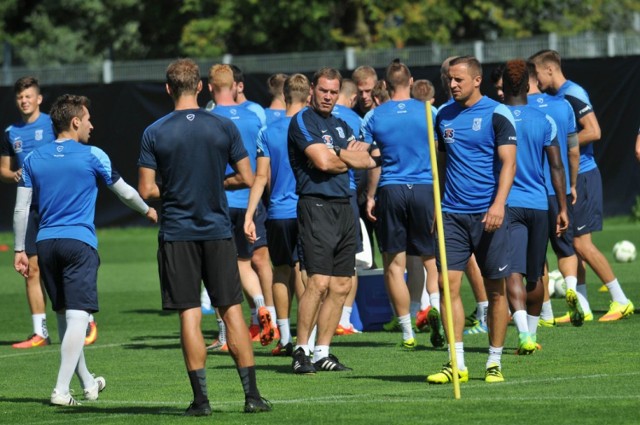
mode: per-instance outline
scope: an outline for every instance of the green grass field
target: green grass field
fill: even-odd
[[[532,423],[539,424],[640,424],[640,316],[612,323],[587,322],[581,329],[568,326],[540,329],[538,339],[544,349],[531,356],[515,356],[516,332],[510,326],[503,364],[506,383],[489,385],[483,379],[488,343],[485,335],[465,336],[466,362],[470,372],[470,382],[461,385],[461,400],[454,400],[452,386],[428,386],[424,377],[438,370],[447,358],[445,350],[434,350],[428,343],[428,334],[418,334],[420,346],[415,352],[405,352],[396,347],[401,334],[380,332],[335,338],[332,352],[355,371],[344,373],[319,373],[314,376],[293,376],[290,358],[273,358],[268,347],[255,346],[260,392],[273,403],[273,413],[250,415],[242,414],[243,394],[232,359],[226,354],[209,354],[207,366],[209,393],[214,413],[212,418],[180,418],[192,397],[180,349],[177,314],[162,312],[155,264],[156,230],[148,228],[99,230],[101,265],[99,277],[100,312],[96,316],[99,326],[99,340],[84,350],[90,370],[106,377],[107,387],[98,400],[75,408],[55,408],[47,403],[56,380],[60,349],[54,314],[49,309],[48,322],[54,345],[25,351],[12,349],[10,345],[32,333],[23,280],[12,270],[12,252],[0,252],[0,324],[0,424],[165,424],[194,421],[233,424],[322,424],[421,423],[476,424]],[[611,248],[617,240],[628,239],[640,247],[640,225],[629,223],[626,218],[606,220],[605,231],[594,235],[595,242],[611,260]],[[640,307],[640,261],[612,265],[627,295]],[[601,285],[591,271],[588,278],[590,301],[597,319],[608,309],[609,294],[596,292]],[[215,336],[215,319],[205,315],[203,327],[208,342]],[[463,286],[466,311],[473,309],[470,288]],[[554,299],[555,314],[565,312],[563,299]],[[0,234],[0,244],[12,244],[10,233]],[[76,377],[71,383],[77,394],[83,394]]]

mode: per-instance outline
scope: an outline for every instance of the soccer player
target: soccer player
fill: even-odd
[[[35,77],[22,77],[15,82],[14,91],[16,104],[22,120],[10,126],[5,129],[4,138],[0,147],[0,177],[4,183],[22,183],[21,177],[24,159],[29,153],[37,148],[53,141],[55,137],[50,117],[40,111],[40,105],[43,101],[38,81]],[[46,301],[42,285],[36,250],[36,237],[39,221],[37,200],[31,204],[25,250],[29,260],[29,273],[25,280],[27,299],[31,313],[33,328],[31,336],[24,341],[13,344],[12,348],[29,348],[45,346],[51,344],[46,323]]]
[[[243,317],[241,304],[243,297],[237,265],[237,256],[224,188],[242,184],[252,185],[253,179],[251,165],[237,128],[227,119],[198,108],[197,97],[202,88],[198,65],[190,59],[179,59],[168,65],[166,91],[174,101],[174,111],[149,126],[143,134],[139,162],[139,191],[145,199],[161,199],[163,215],[160,230],[158,257],[163,309],[179,311],[181,346],[194,399],[184,414],[190,416],[209,416],[211,411],[207,394],[206,371],[206,350],[201,328],[200,286],[202,280],[210,296],[212,303],[226,324],[229,351],[235,362],[245,395],[244,411],[251,413],[271,410],[270,404],[262,398],[257,388],[254,357],[248,330]],[[227,163],[231,163],[236,173],[231,177],[225,178]],[[161,187],[156,182],[156,175],[162,179]]]
[[[365,114],[375,107],[372,95],[372,91],[378,80],[375,69],[370,66],[363,65],[355,69],[352,74],[352,79],[355,83],[357,87],[357,103],[354,109],[360,116],[364,117]]]
[[[30,204],[33,195],[41,218],[36,241],[39,266],[58,321],[58,330],[61,342],[61,360],[56,385],[49,399],[52,405],[74,406],[79,404],[70,393],[70,382],[75,371],[82,385],[85,400],[96,400],[107,384],[103,377],[94,377],[87,368],[83,348],[90,314],[98,312],[97,274],[100,261],[97,250],[97,239],[93,222],[99,181],[103,182],[130,208],[144,215],[152,222],[157,222],[157,212],[145,204],[136,191],[124,181],[112,167],[109,157],[99,148],[87,145],[93,127],[90,120],[89,101],[85,96],[64,95],[55,100],[50,112],[57,139],[33,151],[24,159],[22,171],[22,184],[18,187],[14,217],[15,245],[15,269],[26,277],[29,273],[30,261],[24,250]]]
[[[470,375],[465,363],[463,342],[464,312],[460,294],[461,279],[471,253],[475,253],[484,280],[488,299],[489,355],[486,365],[485,382],[502,382],[501,358],[508,321],[508,309],[506,299],[505,279],[510,273],[510,241],[506,200],[514,179],[516,164],[516,132],[512,114],[506,107],[481,94],[482,69],[478,59],[463,55],[450,61],[448,75],[454,102],[443,107],[436,118],[440,172],[444,172],[443,223],[447,254],[453,323],[444,323],[454,333],[455,345],[448,350],[455,349],[460,382],[467,382]],[[427,376],[427,382],[434,384],[452,383],[453,375],[451,364],[447,362],[440,372]]]
[[[573,245],[573,206],[580,156],[574,115],[570,104],[564,99],[541,93],[538,88],[534,64],[528,63],[529,81],[528,104],[536,107],[553,118],[556,125],[560,150],[563,164],[565,170],[567,209],[570,224],[565,232],[560,235],[556,235],[555,228],[557,213],[557,206],[556,193],[552,183],[548,163],[544,161],[545,180],[549,201],[548,217],[549,221],[549,238],[553,249],[558,259],[558,266],[564,278],[568,288],[569,312],[558,321],[569,322],[576,326],[581,326],[584,320],[593,320],[593,315],[587,307],[573,301],[578,295],[575,291],[577,279],[578,260]],[[557,323],[554,318],[547,286],[544,285],[544,300],[541,313],[540,326],[551,327]],[[545,275],[549,274],[545,265]]]
[[[376,144],[372,155],[381,155],[381,167],[369,171],[367,210],[370,220],[377,221],[377,234],[383,256],[385,284],[403,333],[402,348],[413,350],[418,345],[412,328],[410,309],[410,295],[404,277],[407,255],[420,256],[427,271],[427,290],[432,299],[428,320],[432,327],[431,342],[436,347],[443,347],[445,339],[438,310],[440,302],[437,280],[438,273],[435,262],[435,243],[432,231],[432,225],[434,221],[433,184],[426,123],[425,103],[411,98],[410,93],[413,80],[407,66],[395,60],[387,69],[385,81],[391,95],[391,99],[373,110],[367,117],[362,128],[363,141]]]
[[[265,109],[266,119],[266,124],[268,125],[277,120],[285,116],[285,107],[286,107],[283,90],[284,83],[288,76],[282,73],[277,73],[270,76],[267,81],[268,89],[272,99],[269,107]]]
[[[411,97],[423,101],[427,101],[433,104],[435,100],[435,89],[431,81],[424,79],[418,79],[420,80],[415,80],[411,89]]]
[[[526,61],[519,59],[506,62],[502,78],[505,103],[513,115],[516,125],[517,148],[516,173],[512,187],[507,199],[510,237],[513,242],[510,261],[511,265],[511,273],[507,280],[508,297],[514,323],[518,331],[518,354],[532,354],[537,348],[536,336],[539,318],[544,296],[542,279],[549,236],[549,228],[552,223],[553,232],[558,236],[565,232],[569,223],[566,201],[566,186],[564,170],[558,142],[555,120],[535,107],[528,104],[527,98],[529,79]],[[550,183],[556,194],[556,216],[553,221],[548,218],[548,201],[543,162],[547,163],[550,175]],[[526,276],[526,288],[523,282]]]
[[[234,237],[238,254],[237,260],[243,287],[254,303],[257,313],[252,315],[252,339],[260,341],[262,345],[269,345],[274,337],[275,322],[272,324],[272,315],[266,307],[266,301],[259,277],[252,265],[253,252],[256,246],[266,246],[266,230],[264,226],[264,211],[257,213],[258,233],[260,240],[251,245],[244,236],[244,221],[249,199],[249,188],[235,190],[227,190],[226,194]],[[251,152],[249,159],[253,171],[256,167],[256,156],[258,135],[263,126],[258,116],[248,109],[240,107],[235,100],[237,92],[237,84],[234,80],[232,68],[228,65],[213,65],[209,71],[209,89],[217,107],[211,113],[230,119],[238,129],[247,152]],[[228,169],[227,174],[232,173],[232,169]],[[273,299],[270,304],[273,309]]]
[[[558,52],[551,50],[541,50],[528,59],[535,65],[540,90],[566,99],[572,106],[576,120],[580,150],[580,164],[576,187],[577,194],[574,206],[574,246],[579,258],[578,267],[578,280],[576,290],[582,306],[587,309],[587,295],[584,262],[588,264],[609,290],[612,300],[609,311],[598,320],[603,322],[619,320],[634,313],[634,305],[626,296],[606,258],[593,243],[591,233],[602,230],[602,180],[594,156],[593,143],[600,139],[600,127],[586,91],[576,83],[566,79],[561,68],[561,58]]]
[[[272,351],[273,356],[291,356],[293,349],[290,325],[290,312],[292,295],[296,292],[294,284],[299,272],[297,215],[296,210],[298,197],[295,191],[295,180],[288,156],[287,135],[292,116],[306,107],[310,88],[309,79],[302,74],[294,74],[285,80],[283,89],[286,106],[286,116],[272,123],[260,133],[257,145],[257,168],[255,180],[250,192],[249,202],[245,216],[244,227],[245,236],[250,243],[254,243],[257,237],[254,215],[262,198],[265,188],[270,185],[270,199],[266,224],[269,251],[274,267],[274,278],[273,289],[280,339],[276,347]]]
[[[355,266],[355,235],[353,211],[349,203],[349,185],[348,168],[368,168],[377,165],[367,152],[368,144],[357,142],[348,124],[331,114],[339,95],[342,79],[341,74],[333,68],[322,68],[315,73],[312,80],[310,106],[297,113],[292,119],[288,133],[288,143],[289,157],[296,180],[296,192],[299,196],[297,214],[300,239],[307,275],[307,286],[298,304],[298,339],[293,355],[292,367],[295,374],[312,374],[318,370],[331,371],[347,371],[351,369],[341,363],[328,349],[337,326],[344,301],[350,289]],[[309,336],[317,317],[318,328],[313,360],[309,359]]]

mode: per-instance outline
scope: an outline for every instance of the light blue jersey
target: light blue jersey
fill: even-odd
[[[539,93],[527,96],[529,105],[539,108],[544,113],[550,116],[555,122],[557,131],[557,135],[561,156],[565,171],[566,181],[566,194],[570,194],[570,175],[567,140],[568,136],[576,133],[575,117],[570,104],[565,99],[561,99],[555,96],[551,96],[547,94]],[[555,195],[555,191],[553,187],[550,172],[548,161],[543,161],[546,187],[549,195]]]
[[[28,155],[24,160],[22,177],[26,188],[32,188],[38,198],[40,221],[39,230],[36,241],[61,238],[77,239],[97,249],[97,241],[94,222],[96,197],[98,192],[98,182],[103,181],[108,187],[121,178],[112,168],[110,158],[99,148],[82,144],[70,139],[47,144]]]
[[[375,108],[365,121],[362,128],[362,137],[365,142],[371,143],[375,142],[381,153],[381,174],[379,187],[392,184],[433,184],[427,129],[425,103],[414,99],[408,99],[399,101],[390,100]]]
[[[579,122],[584,116],[594,111],[587,93],[581,86],[571,81],[567,80],[559,89],[556,95],[565,99],[570,103],[574,113],[577,130],[577,133],[582,129]],[[580,147],[580,159],[579,174],[595,169],[597,166],[594,156],[593,143],[588,144]]]
[[[216,105],[211,113],[228,118],[235,124],[240,133],[245,148],[248,153],[252,171],[255,173],[256,169],[256,161],[257,141],[259,133],[263,125],[259,117],[248,109],[239,105],[229,106]],[[249,197],[249,189],[230,190],[226,191],[228,203],[229,208],[247,208]],[[233,173],[232,167],[227,166],[227,175]]]
[[[353,110],[342,105],[336,104],[332,111],[332,115],[340,118],[347,123],[352,130],[354,137],[358,135],[363,122],[363,119]],[[353,169],[349,169],[348,172],[349,173],[350,187],[351,190],[356,190],[357,186],[355,177],[355,173]]]
[[[543,163],[547,162],[544,148],[551,145],[558,146],[556,126],[552,118],[531,105],[519,105],[515,106],[507,106],[514,116],[517,137],[516,174],[507,201],[508,207],[517,207],[540,210],[548,210],[548,197],[545,182]]]
[[[247,100],[238,106],[240,106],[247,109],[257,115],[260,120],[261,127],[267,126],[267,116],[263,107],[257,103],[252,101]]]
[[[270,158],[271,178],[271,186],[270,201],[268,211],[268,219],[292,219],[297,217],[297,208],[298,196],[295,192],[296,186],[296,180],[289,159],[287,139],[288,135],[288,130],[291,117],[284,117],[270,125],[260,133],[257,145],[257,156]]]
[[[266,124],[267,126],[274,122],[283,118],[286,116],[286,111],[283,109],[278,109],[266,108],[264,110],[266,118]]]
[[[487,211],[495,198],[497,190],[501,165],[497,152],[499,146],[507,144],[516,144],[516,131],[513,116],[507,107],[483,95],[480,100],[470,107],[464,108],[455,102],[441,108],[436,118],[436,126],[440,151],[445,151],[447,155],[444,198],[442,203],[443,211],[455,213],[482,213]]]

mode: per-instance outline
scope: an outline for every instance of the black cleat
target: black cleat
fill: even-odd
[[[352,369],[340,363],[337,357],[331,354],[328,355],[328,356],[314,363],[313,365],[316,370],[325,371],[351,371]]]
[[[184,411],[184,416],[209,416],[212,414],[209,402],[205,402],[200,404],[197,404],[193,401],[185,412]]]
[[[298,349],[294,351],[292,356],[293,360],[292,364],[293,372],[297,374],[315,374],[316,369],[309,358],[305,353],[302,348],[298,348]]]
[[[253,413],[268,412],[272,410],[272,406],[270,402],[264,398],[260,397],[259,399],[248,399],[245,401],[244,412],[247,413]]]

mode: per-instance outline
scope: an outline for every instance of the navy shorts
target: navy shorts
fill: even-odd
[[[443,213],[443,222],[448,269],[458,271],[464,271],[472,253],[474,252],[483,277],[491,279],[497,279],[506,277],[511,273],[510,262],[510,236],[508,207],[505,207],[505,216],[502,226],[494,232],[490,233],[484,231],[484,224],[482,220],[485,213],[468,214],[452,213]],[[439,250],[436,256],[438,270],[441,270]]]
[[[299,197],[297,209],[298,225],[305,266],[308,275],[319,274],[329,276],[351,277],[355,274],[355,221],[349,199],[345,198],[332,199],[308,196]]]
[[[349,199],[351,206],[353,210],[353,214],[355,219],[356,241],[356,253],[359,253],[363,251],[363,245],[360,225],[360,221],[359,208],[357,200],[357,193],[355,190],[351,190],[351,194]]]
[[[603,206],[602,183],[600,171],[597,168],[583,173],[578,174],[576,188],[577,198],[574,209],[573,234],[575,237],[602,230],[603,218]]]
[[[548,212],[545,210],[539,210],[527,208],[511,207],[509,211],[511,248],[511,272],[525,275],[528,282],[534,282],[543,275],[543,271],[546,258],[546,252],[548,241]]]
[[[200,307],[201,281],[204,285],[214,307],[223,307],[242,303],[243,299],[242,291],[237,263],[237,257],[234,242],[230,239],[203,241],[160,241],[157,255],[162,299],[162,305],[164,310],[179,310]]]
[[[267,244],[267,236],[265,224],[266,218],[266,211],[260,202],[254,216],[254,222],[256,229],[256,235],[257,239],[254,244],[249,243],[245,237],[244,230],[245,215],[247,210],[242,208],[229,208],[229,212],[232,230],[239,259],[250,259],[253,254],[253,250]]]
[[[569,220],[569,225],[565,233],[558,237],[556,234],[556,222],[558,211],[557,199],[555,195],[548,196],[549,207],[548,212],[548,218],[549,240],[554,252],[558,258],[565,258],[576,254],[573,245],[573,226],[574,218],[572,200],[572,196],[567,194],[567,213]]]
[[[63,238],[65,239],[50,239],[37,242],[38,263],[47,294],[51,300],[53,310],[57,312],[67,309],[76,310],[81,310],[93,313],[98,312],[97,275],[100,262],[98,253],[93,247],[79,240]]]
[[[269,255],[274,266],[280,266],[287,265],[292,267],[299,261],[298,252],[298,232],[297,219],[294,218],[290,219],[271,219],[267,220],[266,225],[268,240]]]
[[[36,240],[39,229],[40,220],[40,216],[37,208],[32,208],[29,212],[26,235],[25,238],[25,252],[29,257],[37,254]]]
[[[404,252],[408,255],[433,256],[435,252],[435,238],[432,232],[434,219],[433,186],[426,184],[407,185],[402,183],[379,187],[377,197],[376,214],[378,219],[376,229],[381,252],[391,253]]]

